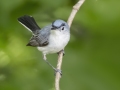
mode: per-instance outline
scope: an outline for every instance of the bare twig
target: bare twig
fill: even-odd
[[[73,7],[73,9],[69,17],[67,22],[70,27],[71,27],[72,22],[77,12],[80,8],[84,2],[86,0],[79,0],[78,3],[76,3]]]
[[[62,60],[63,56],[63,52],[61,50],[58,55],[58,56],[57,69],[61,70]],[[59,82],[61,77],[60,73],[57,72],[56,74],[55,81],[55,90],[59,90]]]
[[[73,8],[73,9],[69,17],[67,22],[70,28],[72,23],[72,22],[77,12],[84,2],[86,0],[80,0],[77,2],[78,3],[74,5]],[[59,82],[61,77],[60,73],[57,72],[56,74],[55,81],[55,90],[60,90],[59,86]],[[57,69],[61,70],[62,60],[63,56],[63,52],[60,52],[58,56],[58,58]]]

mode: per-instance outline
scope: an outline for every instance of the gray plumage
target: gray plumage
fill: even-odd
[[[19,18],[18,19],[19,22],[30,31],[32,31],[33,35],[30,40],[28,44],[27,45],[27,46],[31,46],[35,47],[40,46],[44,46],[48,45],[49,41],[48,40],[50,33],[51,28],[47,26],[42,29],[38,26],[33,17],[31,16],[23,15],[25,16],[23,16]]]
[[[32,16],[25,15],[23,16],[18,18],[19,23],[20,23],[26,28],[33,33],[33,35],[30,40],[28,44],[26,45],[29,46],[38,47],[42,47],[48,45],[49,43],[49,41],[50,31],[56,29],[60,28],[62,26],[67,26],[65,27],[69,29],[69,27],[67,23],[62,20],[56,20],[51,24],[41,29],[37,24]]]
[[[70,37],[70,30],[68,25],[65,21],[61,20],[60,19],[56,20],[49,25],[44,27],[44,28],[41,29],[37,24],[32,16],[24,15],[26,16],[23,16],[19,18],[18,19],[19,23],[20,23],[30,31],[31,31],[33,35],[32,36],[28,44],[26,45],[29,46],[37,47],[39,51],[41,51],[43,54],[43,58],[55,71],[60,72],[61,75],[61,71],[59,70],[57,70],[47,61],[46,54],[53,53],[57,53],[61,51],[62,49],[62,52],[69,41]]]
[[[27,45],[28,46],[33,46],[37,47],[41,46],[39,47],[45,46],[49,44],[49,40],[48,42],[51,28],[47,26],[47,27],[44,28],[38,31],[35,32],[37,33],[34,33],[29,42]]]

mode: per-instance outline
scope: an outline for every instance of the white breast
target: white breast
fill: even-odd
[[[64,32],[57,30],[51,30],[51,33],[49,39],[49,44],[47,46],[43,47],[38,47],[38,51],[39,50],[46,54],[51,53],[56,53],[63,49],[64,49],[64,48],[67,44],[70,38],[70,33],[68,32]]]

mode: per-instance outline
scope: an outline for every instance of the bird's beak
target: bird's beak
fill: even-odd
[[[52,27],[51,30],[56,30],[57,28],[56,27]]]

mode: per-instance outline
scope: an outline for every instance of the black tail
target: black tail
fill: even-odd
[[[40,30],[40,28],[37,24],[32,16],[25,15],[23,16],[18,18],[18,21],[24,26],[28,29],[32,31],[33,32],[37,30]]]

